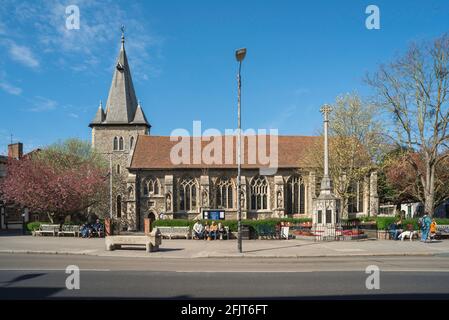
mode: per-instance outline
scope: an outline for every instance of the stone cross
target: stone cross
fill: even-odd
[[[327,104],[326,104],[322,106],[320,110],[324,117],[324,179],[323,177],[324,187],[322,184],[321,188],[329,188],[330,190],[330,184],[328,185],[329,177],[328,179],[329,173],[329,163],[328,142],[328,131],[329,119],[329,115],[332,110],[331,106]]]

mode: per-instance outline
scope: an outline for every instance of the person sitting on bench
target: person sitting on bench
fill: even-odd
[[[216,221],[212,221],[212,223],[210,227],[209,238],[212,238],[213,235],[214,239],[215,240],[217,239],[218,227],[215,222]]]
[[[85,238],[90,238],[92,236],[92,232],[93,230],[90,224],[86,223],[85,224],[81,226],[80,231],[82,237]]]
[[[204,240],[206,240],[210,239],[210,227],[207,221],[205,222],[204,231]]]
[[[204,235],[204,227],[201,223],[200,221],[196,221],[196,222],[193,227],[194,237],[194,239],[203,239]]]
[[[97,219],[95,224],[93,226],[94,231],[97,233],[98,237],[101,237],[103,232],[103,226],[100,221],[101,220]]]

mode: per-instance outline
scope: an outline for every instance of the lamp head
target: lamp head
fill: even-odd
[[[240,62],[245,58],[246,54],[246,48],[242,48],[237,50],[236,51],[236,60]]]

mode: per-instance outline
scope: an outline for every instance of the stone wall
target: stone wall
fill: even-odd
[[[132,150],[130,147],[130,138],[134,136],[134,147],[139,134],[147,134],[147,130],[146,126],[124,125],[119,125],[115,126],[109,125],[94,125],[92,129],[92,146],[100,153],[104,154],[105,160],[109,162],[110,157],[112,161],[113,179],[113,193],[112,197],[113,201],[112,209],[114,218],[118,219],[117,210],[117,196],[121,194],[122,200],[122,206],[121,220],[124,226],[128,225],[128,229],[133,229],[137,226],[136,216],[137,207],[135,195],[132,201],[128,200],[128,187],[132,186],[135,193],[136,184],[127,182],[129,173],[127,169],[129,163]],[[113,143],[114,137],[123,137],[123,150],[113,150]],[[120,166],[120,174],[118,171],[118,166]]]

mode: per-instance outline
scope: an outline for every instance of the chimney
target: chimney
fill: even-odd
[[[21,159],[23,155],[23,144],[19,142],[17,143],[9,144],[8,147],[8,157],[17,159]]]

